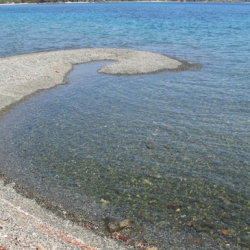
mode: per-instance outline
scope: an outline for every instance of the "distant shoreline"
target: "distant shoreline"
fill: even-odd
[[[137,0],[133,0],[129,1],[125,0],[94,0],[74,1],[47,1],[42,0],[25,2],[20,2],[26,0],[18,0],[11,2],[3,2],[0,0],[0,6],[6,5],[4,6],[17,5],[37,4],[73,4],[100,3],[113,3],[118,2],[116,3],[127,2],[134,2],[141,3],[139,2],[154,3],[250,3],[250,1],[241,1],[243,0],[235,1],[226,0],[224,1],[217,1],[215,0],[211,1],[203,0],[205,1],[185,0],[155,0],[149,1],[141,0],[143,1]]]

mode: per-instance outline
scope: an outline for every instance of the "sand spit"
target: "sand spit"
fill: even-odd
[[[35,93],[42,90],[54,87],[55,86],[64,83],[66,74],[71,70],[74,65],[96,61],[112,61],[114,62],[99,70],[99,73],[103,73],[117,75],[130,75],[152,73],[165,70],[172,70],[172,71],[184,69],[189,65],[179,61],[159,54],[148,52],[119,49],[80,49],[78,50],[73,50],[46,52],[29,54],[5,58],[0,59],[0,112],[14,104],[15,104]]]

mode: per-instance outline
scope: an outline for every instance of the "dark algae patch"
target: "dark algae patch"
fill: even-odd
[[[174,247],[178,243],[168,241],[167,233],[172,232],[175,236],[180,235],[181,241],[177,246],[189,249],[201,249],[206,246],[207,241],[215,242],[211,249],[222,249],[230,245],[232,249],[246,249],[250,247],[249,237],[250,233],[249,166],[249,154],[248,135],[244,133],[244,128],[238,127],[240,133],[234,134],[231,126],[237,125],[237,113],[233,119],[233,125],[225,125],[228,117],[217,115],[223,111],[213,100],[217,98],[214,93],[210,99],[200,102],[199,92],[187,87],[180,91],[180,87],[173,84],[167,78],[174,80],[178,79],[178,75],[191,73],[161,73],[156,75],[128,77],[115,77],[93,73],[100,65],[91,64],[77,67],[69,77],[70,84],[43,93],[18,107],[2,119],[0,129],[1,155],[1,167],[5,173],[39,195],[60,205],[58,209],[75,215],[84,222],[88,221],[101,232],[131,244],[139,243],[165,250],[166,241]],[[188,97],[194,92],[197,98]]]

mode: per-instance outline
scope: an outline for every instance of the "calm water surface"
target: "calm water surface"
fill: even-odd
[[[38,5],[20,6],[0,6],[0,57],[40,51],[88,47],[114,47],[147,50],[202,64],[202,69],[175,73],[167,72],[140,76],[120,77],[98,74],[97,70],[108,62],[76,66],[67,79],[69,84],[44,92],[17,107],[0,121],[1,169],[28,188],[78,214],[102,227],[103,218],[109,215],[119,218],[132,218],[136,220],[142,233],[126,232],[139,239],[165,250],[163,232],[168,229],[185,231],[196,237],[205,234],[223,244],[227,242],[242,249],[250,246],[250,92],[250,72],[249,68],[250,48],[250,4],[113,3],[109,4]],[[186,225],[194,221],[195,225],[191,228]],[[228,230],[228,236],[223,235],[222,230]]]

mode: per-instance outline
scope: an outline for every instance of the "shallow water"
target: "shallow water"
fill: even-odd
[[[30,189],[59,203],[102,227],[102,221],[108,215],[120,218],[134,218],[139,225],[146,224],[147,228],[139,235],[133,235],[140,239],[147,238],[147,242],[164,250],[164,238],[160,240],[160,233],[169,228],[186,231],[195,236],[206,234],[220,242],[225,242],[242,247],[249,247],[250,209],[250,115],[249,67],[250,49],[249,44],[250,6],[246,4],[220,4],[116,3],[110,4],[19,6],[0,6],[5,24],[0,21],[0,30],[5,33],[0,39],[1,57],[36,51],[84,47],[124,47],[154,51],[201,64],[203,68],[194,71],[172,72],[128,77],[97,74],[97,70],[108,62],[76,66],[68,77],[69,84],[44,92],[17,107],[0,121],[0,149],[1,169]],[[27,21],[21,30],[14,18]],[[150,234],[150,229],[156,228],[158,233]],[[223,235],[222,230],[227,230],[229,235]],[[186,226],[194,221],[194,226]]]
[[[104,217],[110,214],[120,218],[132,218],[141,223],[151,224],[162,229],[176,223],[182,226],[192,221],[202,224],[206,222],[213,224],[214,237],[221,237],[220,230],[228,229],[234,237],[248,226],[250,222],[248,215],[249,209],[248,198],[250,194],[249,181],[249,131],[246,127],[248,117],[243,117],[244,106],[231,101],[231,94],[226,94],[220,89],[214,89],[208,97],[207,90],[186,81],[176,84],[176,78],[182,77],[187,80],[189,76],[197,72],[164,73],[140,76],[120,77],[101,75],[95,72],[103,63],[76,66],[68,78],[69,84],[45,92],[20,105],[2,119],[0,130],[1,138],[1,166],[12,176],[24,183],[28,188],[62,204],[100,224]],[[79,209],[79,197],[83,197],[85,203],[98,202],[94,207],[100,213],[97,218]],[[208,233],[212,230],[205,227],[204,231]],[[84,196],[94,197],[95,202]],[[53,192],[47,192],[51,185]]]

